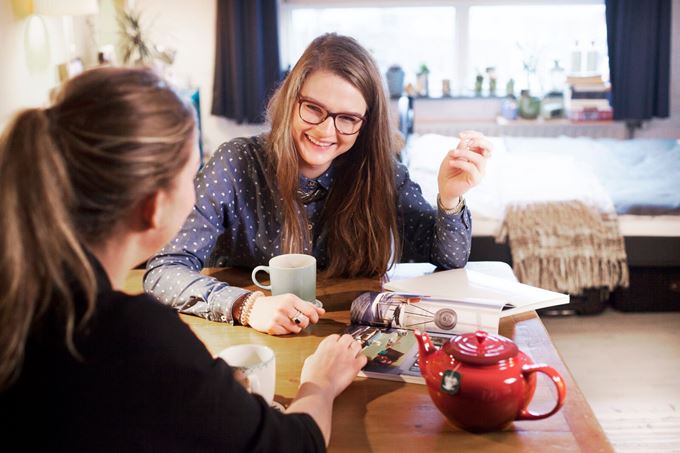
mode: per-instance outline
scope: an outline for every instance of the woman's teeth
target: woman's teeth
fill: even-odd
[[[324,147],[328,147],[332,145],[334,143],[326,143],[315,140],[315,139],[308,135],[305,136],[314,144],[318,146]]]

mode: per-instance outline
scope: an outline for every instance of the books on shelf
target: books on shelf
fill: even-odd
[[[609,83],[604,80],[601,74],[592,74],[588,75],[572,75],[567,77],[567,83],[570,87],[565,98],[565,105],[567,113],[567,117],[572,121],[601,121],[613,119],[613,112],[610,103],[611,87]]]
[[[568,303],[570,296],[519,283],[514,280],[490,276],[484,273],[465,269],[456,269],[388,282],[382,286],[389,291],[379,293],[371,292],[362,294],[351,305],[351,324],[346,331],[362,342],[363,352],[369,361],[359,374],[368,377],[416,383],[424,383],[418,367],[418,345],[412,330],[426,331],[437,345],[441,345],[456,335],[481,330],[497,334],[500,318],[540,308]]]
[[[577,89],[574,87],[572,87],[569,97],[572,99],[609,99],[611,92],[609,88],[599,90],[597,89]]]
[[[597,121],[609,121],[613,120],[613,110],[609,108],[605,110],[592,107],[585,107],[587,108],[576,109],[572,109],[568,111],[568,118],[572,121],[578,122]]]
[[[601,74],[591,74],[587,75],[568,75],[566,78],[566,83],[571,86],[580,85],[595,85],[604,84],[605,82]]]

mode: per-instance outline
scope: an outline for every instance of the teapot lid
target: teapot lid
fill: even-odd
[[[473,333],[463,334],[453,338],[445,344],[443,348],[445,352],[461,362],[477,365],[491,365],[496,363],[501,360],[515,356],[518,352],[517,346],[509,339],[501,336],[489,334],[481,329]]]

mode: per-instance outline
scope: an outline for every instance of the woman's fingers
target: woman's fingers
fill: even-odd
[[[315,324],[319,321],[320,315],[324,314],[325,310],[316,306],[311,303],[298,298],[294,303],[294,308],[298,310],[308,318],[310,323]]]
[[[250,325],[258,331],[266,332],[272,335],[284,335],[292,333],[296,334],[300,332],[309,325],[317,323],[321,315],[325,313],[324,309],[317,307],[313,304],[305,301],[290,293],[281,295],[266,297],[262,297],[256,300],[251,313],[250,321]]]
[[[493,152],[493,143],[482,134],[476,131],[464,131],[459,134],[460,140],[457,148],[466,148],[488,157]]]
[[[339,338],[338,343],[342,346],[348,348],[354,343],[356,343],[356,341],[352,336],[348,334],[344,334]]]
[[[468,161],[458,160],[451,159],[449,163],[450,167],[458,169],[463,172],[469,175],[469,177],[473,183],[477,183],[483,175],[484,171],[484,167],[480,168],[474,163]]]
[[[273,327],[274,335],[284,335],[292,333],[296,334],[301,332],[303,328],[302,323],[300,324],[295,323],[292,319],[292,313],[291,316],[287,315],[281,315],[276,318],[276,322]]]

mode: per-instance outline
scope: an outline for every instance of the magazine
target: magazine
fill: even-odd
[[[469,298],[496,299],[504,300],[506,304],[499,317],[511,316],[524,312],[557,305],[569,304],[569,295],[543,289],[520,283],[514,280],[492,276],[485,273],[463,268],[431,273],[415,277],[390,281],[382,285],[385,290],[423,294],[427,294],[431,297],[441,297],[465,300]]]
[[[368,362],[358,375],[368,377],[423,384],[424,380],[421,375],[418,364],[418,345],[412,330],[417,329],[428,333],[435,345],[440,346],[457,335],[482,329],[492,333],[497,333],[499,317],[505,302],[500,300],[486,299],[450,299],[417,295],[412,293],[396,292],[366,292],[353,301],[351,308],[351,324],[346,331],[361,343]]]

